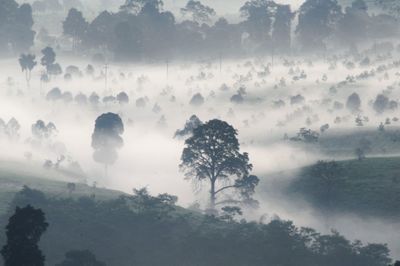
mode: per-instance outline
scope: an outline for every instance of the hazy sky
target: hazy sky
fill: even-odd
[[[237,13],[240,8],[246,1],[247,0],[228,0],[230,1],[222,0],[202,0],[201,2],[208,5],[212,7],[216,10],[219,15],[223,15],[228,14]],[[187,0],[166,0],[164,1],[166,9],[170,9],[168,8],[175,9],[180,8],[186,4]],[[284,3],[286,3],[292,5],[294,9],[299,7],[304,0],[277,0],[277,2]]]

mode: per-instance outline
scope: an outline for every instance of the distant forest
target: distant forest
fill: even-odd
[[[26,4],[19,5],[13,0],[1,0],[0,5],[0,48],[3,53],[18,53],[27,51],[37,42],[48,46],[52,38],[67,38],[71,44],[71,48],[75,53],[89,55],[111,53],[113,58],[118,61],[128,61],[148,59],[165,60],[169,58],[186,58],[195,56],[226,57],[253,55],[284,55],[302,52],[325,53],[331,48],[342,48],[354,50],[366,43],[390,39],[398,36],[399,30],[398,15],[399,5],[398,1],[387,0],[383,1],[378,0],[372,1],[355,0],[350,6],[342,7],[337,0],[306,0],[298,10],[292,10],[291,6],[267,0],[252,0],[245,3],[238,11],[242,20],[237,23],[231,23],[223,17],[218,18],[214,9],[198,1],[190,0],[180,11],[184,20],[178,21],[172,12],[164,10],[162,0],[128,0],[114,13],[103,11],[89,22],[78,7],[69,9],[68,15],[62,19],[63,33],[56,37],[50,35],[43,29],[37,33],[32,30],[34,23],[33,14],[50,14],[52,10],[64,8],[57,0],[37,0],[32,5]],[[368,10],[371,3],[383,12],[374,14]],[[53,43],[66,43],[61,41]]]

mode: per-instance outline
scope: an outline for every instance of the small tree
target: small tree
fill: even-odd
[[[51,47],[46,47],[41,51],[43,55],[43,56],[41,59],[41,65],[42,65],[47,68],[46,69],[46,71],[49,67],[50,66],[55,63],[56,55],[54,51]]]
[[[60,65],[56,63],[56,55],[54,51],[51,47],[46,47],[41,51],[43,55],[41,59],[41,65],[43,65],[46,69],[46,73],[48,78],[52,75],[58,75],[62,73],[62,70]]]
[[[205,180],[210,183],[210,208],[214,211],[216,205],[227,203],[237,203],[240,201],[231,197],[217,202],[217,197],[229,190],[234,190],[241,198],[240,202],[251,202],[251,197],[259,180],[256,176],[248,175],[252,168],[247,153],[240,153],[240,146],[237,137],[237,131],[230,125],[223,121],[215,119],[197,127],[193,131],[193,135],[185,141],[185,147],[182,154],[180,167],[185,173],[186,179],[192,179],[196,181],[201,181]]]
[[[76,188],[76,184],[74,183],[68,183],[67,186],[69,196],[70,198],[73,192],[73,190],[74,192]]]
[[[37,64],[37,63],[35,60],[35,55],[29,54],[21,54],[20,58],[19,59],[19,63],[23,72],[25,72],[25,78],[27,83],[27,87],[30,88],[31,72],[33,69]]]
[[[4,259],[4,266],[21,266],[25,265],[38,266],[44,266],[45,258],[38,246],[38,243],[42,235],[46,230],[48,226],[43,211],[39,209],[35,209],[29,205],[24,208],[17,207],[14,215],[10,217],[9,222],[6,228],[7,244],[2,248],[1,253]]]
[[[94,152],[93,157],[96,162],[104,164],[105,168],[105,173],[107,176],[107,170],[108,166],[114,164],[118,157],[117,150],[123,146],[123,140],[121,136],[124,131],[124,126],[122,120],[118,114],[110,113],[105,113],[98,117],[95,122],[95,127],[94,131],[92,135],[92,147],[95,151]]]
[[[57,266],[106,266],[106,264],[102,262],[98,261],[93,253],[87,250],[73,250],[66,253],[64,261],[56,265]]]
[[[348,98],[346,103],[346,107],[349,111],[353,112],[357,112],[360,111],[361,104],[361,100],[358,94],[356,93],[352,93]]]

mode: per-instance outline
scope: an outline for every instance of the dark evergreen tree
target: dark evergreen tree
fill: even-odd
[[[42,235],[46,230],[48,226],[44,214],[42,210],[33,208],[33,207],[29,205],[23,208],[17,207],[14,215],[10,217],[9,222],[6,228],[7,244],[2,248],[1,253],[4,259],[5,266],[44,266],[45,262],[45,258],[38,246],[38,243]]]

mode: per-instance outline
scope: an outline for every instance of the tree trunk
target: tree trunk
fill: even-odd
[[[211,182],[210,199],[210,209],[215,210],[216,195],[215,188],[215,180],[212,180]]]

